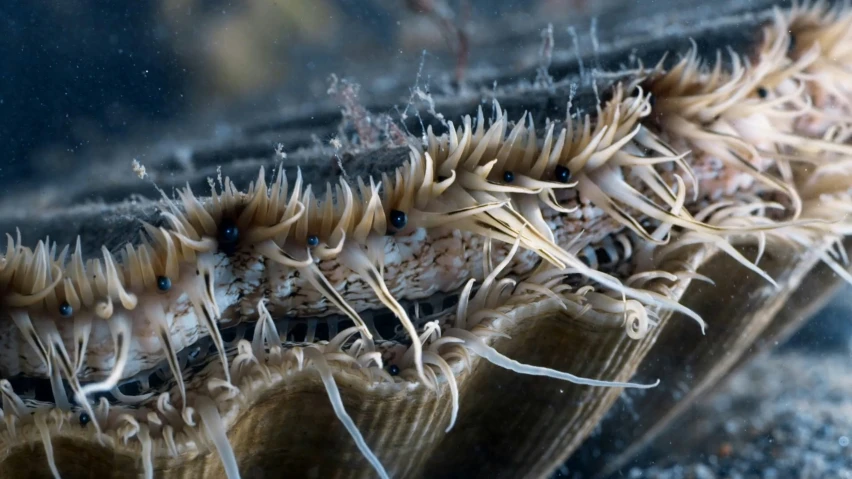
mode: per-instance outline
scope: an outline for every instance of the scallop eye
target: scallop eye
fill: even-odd
[[[159,290],[164,292],[169,290],[171,288],[172,284],[170,278],[169,278],[165,276],[158,276],[157,279],[157,287]]]
[[[59,307],[59,312],[62,317],[67,317],[65,318],[72,316],[73,312],[73,307],[66,301],[64,301]]]
[[[555,170],[555,175],[557,180],[562,183],[568,183],[571,177],[571,173],[568,168],[561,165],[558,165]]]
[[[506,183],[512,183],[514,180],[514,175],[512,171],[505,171],[503,174],[503,181]]]
[[[227,254],[232,254],[234,251],[239,240],[239,230],[236,224],[230,220],[223,220],[219,227],[218,241],[219,243],[219,249]]]
[[[317,246],[319,243],[319,239],[317,235],[309,235],[306,240],[308,246],[313,247]]]
[[[401,229],[405,227],[407,223],[407,216],[404,212],[397,210],[392,210],[390,214],[390,220],[392,225],[397,229]]]
[[[394,364],[388,367],[388,372],[389,372],[391,376],[395,376],[399,375],[400,371],[400,367]]]
[[[220,236],[223,241],[227,243],[232,243],[236,242],[239,238],[239,231],[236,225],[230,222],[226,222],[228,223],[222,225],[221,234]]]
[[[763,99],[767,98],[768,94],[768,92],[764,87],[760,87],[757,89],[757,93],[760,98]]]
[[[84,427],[90,422],[90,416],[85,412],[81,412],[79,416],[79,421],[81,426]]]

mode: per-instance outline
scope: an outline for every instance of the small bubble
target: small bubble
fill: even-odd
[[[839,445],[842,447],[846,447],[849,445],[850,441],[850,439],[846,436],[841,436],[838,440]]]

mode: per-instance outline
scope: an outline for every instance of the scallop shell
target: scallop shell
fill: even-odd
[[[420,325],[427,374],[408,367],[397,381],[370,362],[401,359],[391,349],[354,354],[355,345],[287,345],[269,339],[262,298],[250,319],[241,304],[222,313],[241,322],[260,319],[259,332],[229,351],[231,386],[213,359],[185,377],[189,412],[167,404],[141,418],[130,408],[111,415],[104,400],[91,409],[106,433],[78,424],[79,412],[21,400],[8,381],[2,382],[4,416],[0,431],[0,477],[200,477],[264,477],[285,474],[315,477],[374,477],[383,470],[391,477],[546,477],[564,462],[583,472],[612,472],[683,412],[695,398],[707,394],[737,367],[787,334],[827,298],[826,292],[845,278],[847,224],[825,215],[852,209],[847,171],[839,167],[849,154],[844,128],[795,103],[804,96],[824,113],[848,114],[842,76],[824,65],[815,44],[828,51],[846,41],[830,34],[849,21],[850,11],[817,3],[781,10],[732,15],[722,30],[764,25],[762,39],[736,45],[752,62],[734,56],[731,75],[701,69],[697,47],[678,63],[605,75],[601,83],[581,91],[574,103],[599,108],[596,119],[620,125],[621,111],[654,112],[643,125],[643,147],[682,150],[692,151],[688,166],[704,175],[691,186],[710,185],[709,199],[684,201],[688,182],[665,167],[659,175],[676,188],[666,213],[637,214],[580,201],[592,237],[577,251],[563,255],[518,231],[515,248],[547,258],[574,260],[591,245],[615,248],[606,240],[629,229],[637,258],[618,258],[612,270],[622,279],[641,283],[643,319],[635,325],[618,293],[594,298],[585,290],[537,280],[505,295],[496,284],[485,286],[481,309],[498,312],[458,333],[450,325],[471,319],[450,307],[436,330]],[[48,213],[2,218],[3,231],[21,227],[26,237],[47,236],[64,245],[81,233],[79,254],[90,257],[104,246],[107,276],[111,274],[109,255],[126,242],[138,242],[137,219],[172,227],[166,234],[204,253],[203,216],[184,200],[171,223],[157,221],[158,204],[148,198],[126,203],[54,208]],[[613,138],[589,149],[600,155],[584,156],[585,147],[597,141],[588,135],[559,140],[556,134],[542,142],[570,161],[580,187],[599,186],[607,199],[624,193],[610,174],[596,176],[614,150],[644,157]],[[470,125],[432,139],[417,159],[434,152],[438,167],[469,134],[477,138],[455,169],[468,191],[490,191],[494,184],[473,178],[485,165],[463,166],[479,144],[507,144],[513,127],[501,132],[498,123],[485,133],[474,133]],[[412,156],[397,144],[358,151],[346,168],[350,177],[403,170],[429,186],[446,180],[418,177],[401,163]],[[14,276],[5,283],[30,290],[6,295],[3,308],[11,312],[45,287],[52,270],[39,262],[52,243],[28,249],[14,240],[1,265],[12,268],[14,253],[27,250],[27,260],[44,268],[44,275]],[[779,175],[760,168],[743,172],[726,134],[707,135],[708,125],[731,127],[742,141],[761,151],[775,145],[795,152],[773,158]],[[539,89],[504,92],[505,97],[526,100],[537,118],[547,114],[537,103],[537,95],[560,96],[571,84],[569,80]],[[749,120],[766,113],[776,97],[786,98],[797,121],[791,134],[781,120],[765,124]],[[109,307],[133,309],[120,288],[132,289],[130,281],[107,278]],[[643,223],[655,218],[660,234],[669,230],[666,221],[680,221],[667,244],[643,249],[654,236]],[[758,194],[777,200],[786,211],[797,210],[792,220],[745,208],[765,202]],[[319,189],[328,173],[292,154],[286,165],[303,164],[305,177]],[[141,187],[120,179],[116,184],[94,187],[104,197],[123,197]],[[257,174],[257,162],[232,164],[233,185]],[[695,219],[705,207],[731,200],[733,214]],[[815,74],[816,84],[788,83],[786,66]],[[246,199],[226,182],[218,199],[198,197],[207,204]],[[630,384],[631,389],[586,384],[568,375]],[[359,291],[357,280],[342,280],[347,301]],[[206,173],[185,176],[195,190],[207,182]],[[165,439],[164,424],[179,429],[172,444]],[[789,157],[816,165],[813,171],[789,163]],[[248,188],[248,197],[268,187],[259,180]],[[656,104],[642,94],[631,96],[638,87],[652,91]],[[469,290],[460,294],[462,304],[478,302]],[[252,255],[274,257],[275,250],[258,248]],[[384,201],[410,201],[408,190]],[[699,85],[672,80],[679,71]],[[627,411],[612,407],[621,398],[632,405]],[[799,36],[794,47],[785,35],[789,28]],[[505,246],[494,247],[495,259],[505,258]],[[404,185],[402,173],[384,184]],[[342,216],[333,209],[319,210],[328,218]],[[177,384],[166,401],[177,405]],[[327,228],[320,215],[309,227]],[[372,211],[363,205],[356,208],[364,218]],[[693,311],[709,325],[699,328]],[[354,267],[362,283],[370,276]],[[598,104],[598,89],[610,93]],[[660,192],[647,184],[641,194]],[[606,107],[623,100],[624,110]],[[621,213],[621,224],[606,218]],[[24,342],[23,334],[5,340]]]

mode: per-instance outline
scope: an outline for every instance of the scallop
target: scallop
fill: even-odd
[[[747,16],[761,37],[737,45],[728,62],[706,63],[696,45],[677,61],[617,72],[581,91],[572,105],[596,114],[545,121],[536,94],[555,98],[570,80],[532,87],[528,111],[516,115],[511,92],[494,102],[490,119],[481,108],[463,112],[442,131],[431,128],[386,146],[350,147],[346,176],[274,150],[262,162],[234,159],[226,176],[208,180],[209,171],[189,172],[174,197],[165,183],[131,202],[67,206],[0,218],[9,243],[0,263],[0,397],[0,477],[261,477],[281,474],[320,477],[546,477],[566,463],[589,474],[610,475],[742,364],[788,335],[844,281],[852,282],[847,270],[852,202],[846,125],[852,98],[846,71],[850,10],[819,3]],[[131,194],[135,177],[111,183],[110,190]],[[132,166],[167,184],[156,164]],[[46,239],[28,247],[33,232]],[[93,183],[85,194],[104,193]]]

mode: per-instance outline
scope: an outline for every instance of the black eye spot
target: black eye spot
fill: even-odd
[[[401,229],[405,227],[407,223],[407,216],[404,212],[397,210],[391,210],[390,215],[390,220],[392,225],[397,229]]]
[[[571,177],[571,173],[568,168],[561,165],[558,165],[555,170],[555,175],[557,180],[562,183],[568,183]]]
[[[239,240],[239,230],[235,223],[230,220],[223,220],[219,227],[219,236],[218,240],[219,244],[219,250],[229,255],[233,253],[236,249],[237,244]]]
[[[757,89],[757,93],[760,98],[763,99],[767,98],[768,94],[768,92],[764,87],[760,87]]]
[[[236,242],[239,238],[239,233],[238,228],[234,225],[229,225],[222,230],[222,239],[227,242],[231,243]]]
[[[164,292],[169,290],[171,288],[172,284],[170,278],[169,278],[165,276],[158,276],[157,279],[157,287],[159,290]]]
[[[309,235],[307,238],[307,245],[311,247],[315,247],[319,244],[319,240],[318,236],[314,235]]]
[[[88,413],[84,412],[81,412],[79,418],[80,424],[83,428],[84,427],[89,423],[91,419]]]
[[[388,367],[388,372],[389,372],[391,376],[395,376],[399,375],[400,371],[400,367],[394,364]]]
[[[64,301],[59,307],[59,312],[62,317],[71,317],[73,313],[73,307],[66,301]]]
[[[503,175],[503,179],[505,183],[512,183],[514,180],[514,176],[513,172],[509,171],[505,171]]]

